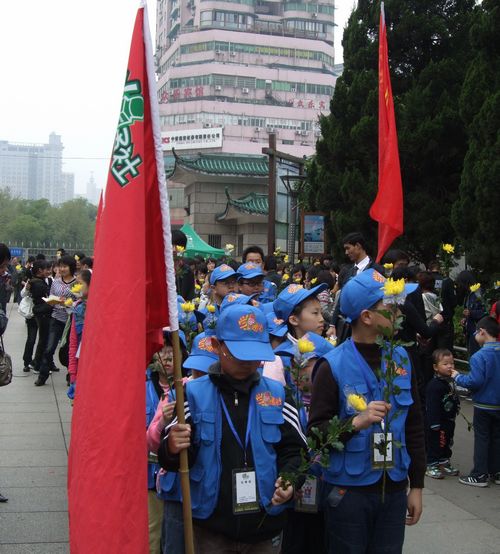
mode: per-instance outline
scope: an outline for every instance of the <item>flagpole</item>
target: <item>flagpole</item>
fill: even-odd
[[[192,517],[189,474],[188,457],[188,453],[187,449],[180,450],[180,458],[179,473],[181,485],[184,528],[185,554],[194,554],[194,541]],[[181,366],[181,359],[182,359],[180,346],[179,331],[177,330],[171,332],[174,362],[174,378],[176,397],[176,412],[179,424],[185,424],[184,401],[184,393]]]

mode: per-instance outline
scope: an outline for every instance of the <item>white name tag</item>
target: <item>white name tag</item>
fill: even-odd
[[[385,468],[388,469],[394,467],[393,454],[392,433],[388,432],[386,437],[384,433],[380,432],[381,433],[373,433],[372,438],[372,465],[373,469],[380,469],[384,468],[384,458],[385,460]]]
[[[294,507],[295,511],[314,513],[318,512],[318,482],[316,477],[309,476],[306,480],[299,492],[299,498],[296,499]]]
[[[245,468],[241,469],[233,469],[233,513],[235,514],[259,512],[260,508],[258,498],[256,479],[256,474],[254,468]]]

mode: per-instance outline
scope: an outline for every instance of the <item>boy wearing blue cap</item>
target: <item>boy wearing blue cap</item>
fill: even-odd
[[[191,467],[190,476],[196,551],[201,554],[225,551],[271,553],[279,552],[279,536],[284,524],[284,504],[292,498],[293,488],[281,482],[280,473],[296,471],[300,464],[300,451],[305,444],[298,417],[297,409],[281,384],[261,376],[257,370],[262,361],[274,359],[267,332],[265,314],[259,309],[249,305],[239,304],[224,308],[217,321],[216,336],[211,338],[221,361],[210,367],[208,376],[187,383],[185,411],[187,425],[179,425],[175,419],[167,428],[159,452],[160,463],[167,470],[178,470],[178,453],[183,449],[189,449]]]
[[[215,314],[218,316],[220,310],[220,306],[223,300],[228,294],[236,291],[238,287],[237,282],[240,273],[235,272],[233,268],[226,264],[222,264],[214,269],[209,275],[210,293],[210,300],[208,304],[202,308],[200,308],[200,312],[206,316],[211,312],[209,306],[213,306],[215,310]]]
[[[247,295],[259,294],[258,299],[263,304],[271,302],[276,298],[277,288],[273,282],[265,280],[263,271],[261,266],[250,262],[245,262],[238,269],[239,276],[238,283],[240,293]]]
[[[333,350],[318,362],[314,378],[309,421],[309,429],[316,427],[325,432],[329,421],[336,415],[342,420],[351,420],[354,431],[341,437],[345,447],[342,452],[331,451],[329,467],[322,471],[325,488],[324,511],[329,553],[357,554],[368,552],[402,553],[405,525],[417,524],[422,511],[422,492],[426,467],[424,431],[415,377],[405,350],[398,347],[395,352],[401,371],[395,382],[398,393],[391,396],[390,403],[383,402],[384,376],[383,349],[377,344],[380,328],[392,325],[384,315],[384,276],[369,268],[352,279],[345,285],[341,298],[341,309],[352,325],[352,337]],[[383,430],[383,420],[388,413],[391,420],[391,434],[400,444],[387,459],[385,496],[382,502],[383,471],[377,463],[377,438]],[[355,413],[347,401],[352,391],[366,399],[366,407]],[[406,285],[405,293],[411,292],[417,285]]]

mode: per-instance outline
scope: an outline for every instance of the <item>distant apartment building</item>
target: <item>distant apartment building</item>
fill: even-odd
[[[338,73],[334,63],[334,0],[296,2],[265,0],[159,0],[157,6],[156,54],[162,137],[170,179],[172,219],[176,225],[186,221],[193,225],[199,234],[214,246],[225,239],[234,244],[245,244],[252,241],[248,228],[261,240],[265,235],[265,216],[261,205],[259,213],[223,218],[223,213],[235,212],[239,200],[249,194],[266,195],[266,184],[261,171],[268,158],[262,155],[262,148],[267,146],[270,132],[277,135],[277,150],[299,158],[312,155],[320,132],[318,120],[319,113],[327,113]],[[209,193],[203,182],[209,182],[213,207],[207,204]],[[230,166],[238,168],[239,174],[223,173]],[[202,214],[195,208],[198,204],[203,210]],[[215,174],[219,188],[213,184]],[[184,188],[184,195],[175,190]]]
[[[100,192],[101,192],[97,185],[92,171],[90,177],[86,185],[86,199],[91,203],[97,206],[99,202]]]
[[[60,135],[51,133],[47,144],[22,143],[10,142],[0,139],[0,188],[9,190],[13,196],[32,200],[47,198],[51,204],[60,204],[74,198],[74,174],[62,172],[62,156],[63,146]]]

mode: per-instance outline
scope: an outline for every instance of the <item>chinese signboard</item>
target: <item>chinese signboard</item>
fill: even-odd
[[[162,132],[162,150],[169,151],[173,148],[179,150],[213,148],[221,147],[223,143],[223,127],[215,128],[191,129],[179,131]]]

